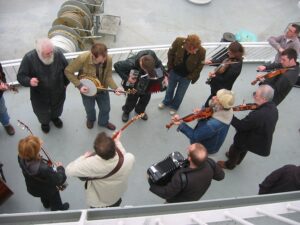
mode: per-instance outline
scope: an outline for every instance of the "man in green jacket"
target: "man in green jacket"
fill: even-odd
[[[198,80],[199,76],[204,64],[206,50],[201,46],[200,38],[197,35],[193,34],[185,38],[179,37],[173,42],[171,47],[168,52],[168,61],[167,66],[170,73],[168,86],[164,100],[159,104],[159,108],[162,109],[167,106],[171,109],[169,114],[174,115],[178,109],[184,97],[186,91],[190,83],[194,84]]]
[[[87,118],[86,125],[88,129],[92,129],[96,120],[95,101],[99,108],[98,125],[105,127],[111,130],[116,130],[116,126],[109,122],[110,102],[109,93],[106,91],[99,91],[93,96],[88,96],[89,91],[89,87],[83,85],[80,79],[88,77],[100,81],[101,85],[101,88],[110,88],[114,89],[116,94],[119,95],[122,88],[118,87],[117,86],[112,77],[112,58],[107,55],[107,47],[101,43],[97,43],[92,46],[91,51],[81,54],[66,67],[65,72],[67,77],[80,91],[82,98],[83,104],[86,110]],[[79,72],[78,76],[75,75],[76,72]]]

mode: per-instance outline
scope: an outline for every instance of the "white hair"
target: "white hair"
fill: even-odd
[[[45,58],[44,56],[43,58],[43,53],[45,50],[50,48],[54,50],[54,46],[50,39],[48,38],[43,38],[36,40],[36,50],[39,58],[44,64],[49,65],[54,62],[54,54],[53,54],[49,57]]]
[[[258,89],[259,91],[260,89],[260,96],[264,98],[267,101],[272,101],[274,94],[274,90],[270,85],[266,85],[266,84],[264,85],[260,85]]]

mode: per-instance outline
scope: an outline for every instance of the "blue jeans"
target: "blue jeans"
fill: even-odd
[[[169,82],[165,97],[163,101],[163,104],[175,110],[178,110],[183,99],[187,89],[190,83],[190,80],[177,74],[172,70],[171,70],[169,78]],[[175,95],[174,94],[175,90],[176,86],[177,88]]]
[[[99,109],[98,120],[98,125],[101,126],[105,126],[107,125],[109,121],[110,103],[109,93],[107,92],[101,91],[103,92],[98,93],[94,96],[86,96],[82,94],[82,98],[83,104],[84,105],[87,116],[87,120],[92,122],[96,121],[96,117],[95,102],[97,103]]]
[[[8,113],[7,114],[7,109],[5,105],[5,101],[3,97],[4,96],[0,97],[0,121],[3,126],[5,126],[9,125],[9,118],[10,120]]]

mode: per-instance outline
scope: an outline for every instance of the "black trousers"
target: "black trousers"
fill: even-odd
[[[151,98],[151,93],[141,94],[135,93],[137,94],[129,94],[126,99],[125,105],[122,108],[123,112],[128,113],[130,113],[134,108],[135,110],[135,112],[139,114],[145,112],[145,110]]]
[[[247,153],[247,151],[243,150],[235,145],[233,143],[230,147],[228,156],[228,160],[225,163],[226,167],[229,169],[233,169],[235,166],[240,164],[244,158]]]
[[[56,191],[56,192],[49,194],[42,195],[40,198],[42,203],[45,208],[51,208],[51,211],[61,210],[63,205],[61,199],[59,191]]]

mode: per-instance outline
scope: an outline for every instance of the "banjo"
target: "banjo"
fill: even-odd
[[[80,79],[80,81],[82,85],[87,87],[88,88],[88,92],[84,93],[81,93],[87,96],[94,96],[96,95],[98,91],[105,91],[112,92],[116,92],[116,90],[107,88],[104,88],[101,84],[99,80],[90,76],[84,76],[84,77]],[[127,94],[131,94],[131,91],[119,91],[120,93]]]

